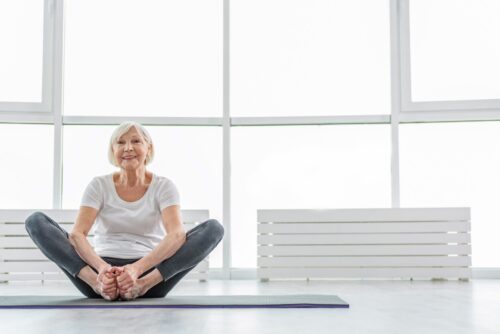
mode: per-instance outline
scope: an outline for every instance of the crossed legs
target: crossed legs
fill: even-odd
[[[139,277],[135,291],[136,297],[153,298],[164,297],[181,279],[210,253],[223,238],[224,230],[221,224],[216,219],[210,219],[187,232],[186,242],[174,255],[147,271]],[[68,233],[49,217],[41,212],[35,212],[26,219],[25,227],[28,233],[38,247],[47,258],[56,263],[77,288],[86,296],[90,298],[102,298],[103,289],[108,293],[113,291],[113,283],[98,287],[97,282],[97,272],[82,260],[68,239]],[[139,259],[102,258],[112,266],[123,266],[134,262]],[[102,281],[113,282],[117,276],[110,275]]]

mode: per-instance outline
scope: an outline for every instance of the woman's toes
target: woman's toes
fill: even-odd
[[[118,291],[116,288],[115,291],[113,293],[106,295],[110,298],[108,300],[112,301],[116,300],[120,296]]]
[[[114,292],[104,292],[102,289],[102,288],[97,287],[92,289],[99,295],[103,297],[103,299],[110,301],[114,301],[115,300],[119,297],[119,293],[118,289],[114,290]]]
[[[120,297],[125,300],[133,300],[140,296],[139,295],[135,290],[131,289],[124,293],[122,293],[121,292]]]
[[[144,287],[142,283],[138,281],[138,282],[125,292],[120,292],[120,297],[125,300],[132,300],[137,298],[141,296],[145,293],[144,291]]]

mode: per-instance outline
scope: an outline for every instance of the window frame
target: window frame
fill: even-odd
[[[397,0],[399,3],[400,45],[401,71],[401,112],[405,113],[418,112],[445,112],[441,114],[445,117],[452,117],[460,119],[460,112],[466,111],[473,113],[477,113],[480,118],[486,115],[494,116],[497,120],[500,116],[500,98],[496,99],[480,99],[452,101],[448,100],[434,101],[422,101],[416,102],[412,100],[411,87],[411,55],[410,40],[411,36],[410,25],[410,0]],[[470,115],[464,115],[465,119],[470,118]],[[429,115],[431,119],[436,116]]]
[[[43,17],[43,35],[42,52],[43,56],[42,63],[42,87],[41,102],[30,102],[0,101],[0,113],[17,113],[21,112],[42,113],[48,113],[52,112],[53,79],[54,59],[54,39],[56,19],[56,5],[55,0],[44,0]]]

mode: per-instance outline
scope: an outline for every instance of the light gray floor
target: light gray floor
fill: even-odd
[[[250,333],[254,334],[267,333],[408,333],[454,333],[481,334],[500,333],[500,280],[476,280],[467,282],[449,281],[440,282],[418,281],[283,281],[260,282],[253,280],[242,280],[224,281],[215,280],[207,282],[182,281],[172,290],[171,295],[203,295],[315,293],[335,294],[350,303],[350,309],[178,309],[48,310],[0,310],[0,333],[102,333],[111,334],[134,333],[181,333],[185,334],[213,333],[222,334]],[[22,283],[0,284],[0,295],[81,295],[70,283],[64,284],[51,282],[44,284]]]

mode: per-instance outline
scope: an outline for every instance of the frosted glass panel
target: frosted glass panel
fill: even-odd
[[[1,0],[0,5],[0,43],[1,47],[0,58],[0,101],[21,102],[42,102],[42,74],[43,52],[43,12],[44,0]]]
[[[368,114],[390,114],[390,56],[389,1],[383,0],[255,0],[255,1],[231,1],[231,112],[233,116],[361,115]]]
[[[0,182],[1,186],[0,197],[0,209],[52,209],[53,199],[53,126],[49,125],[26,125],[0,124],[0,140],[2,144],[2,157],[0,167]]]
[[[498,236],[500,232],[500,213],[498,209],[500,194],[500,123],[471,123],[411,124],[400,125],[400,147],[401,205],[405,207],[437,207],[456,206],[471,207],[472,223],[472,263],[474,267],[500,267]]]
[[[232,128],[232,200],[231,200],[233,267],[255,267],[257,263],[257,209],[338,208],[352,208],[391,207],[390,184],[390,127],[386,125],[343,125],[333,126],[238,127]]]
[[[221,0],[197,0],[175,1],[151,0],[68,0],[65,9],[65,100],[64,112],[68,115],[115,115],[148,116],[221,116],[220,100],[221,82]]]
[[[496,99],[500,98],[500,43],[498,43],[498,31],[500,31],[500,0],[410,0],[410,24],[412,97],[413,101],[464,100],[475,99]]]
[[[210,211],[210,217],[218,220],[222,224],[222,133],[219,127],[178,127],[150,126],[146,127],[152,136],[156,151],[154,161],[148,166],[148,170],[172,180],[179,190],[182,209],[205,209]],[[107,151],[109,139],[115,127],[111,126],[64,126],[64,133],[65,142],[64,153],[63,208],[79,208],[81,197],[86,186],[94,176],[110,173],[119,170],[107,161]],[[210,256],[211,267],[222,267],[222,241]]]

